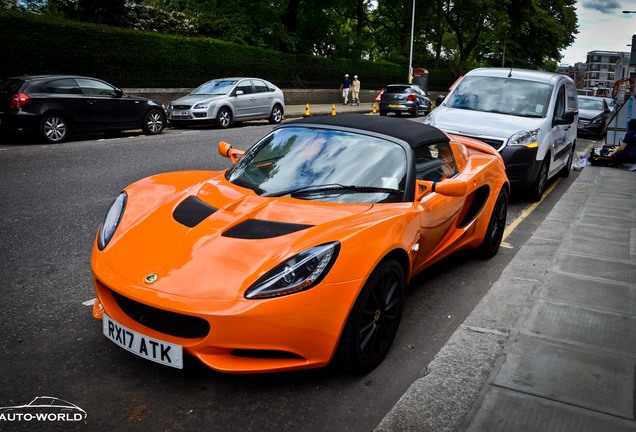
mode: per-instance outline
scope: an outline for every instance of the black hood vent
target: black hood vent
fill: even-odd
[[[174,211],[173,216],[176,221],[190,228],[194,227],[209,216],[218,210],[202,201],[195,196],[190,196],[180,203]]]
[[[312,225],[297,224],[254,219],[249,219],[244,222],[237,225],[231,228],[222,234],[225,237],[244,239],[264,239],[278,237],[299,231],[314,226]]]

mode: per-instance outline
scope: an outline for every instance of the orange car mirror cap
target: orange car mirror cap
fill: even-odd
[[[443,181],[437,182],[422,180],[417,180],[417,186],[421,188],[421,192],[417,194],[416,199],[419,202],[427,193],[435,192],[445,196],[460,197],[465,195],[467,190],[467,185],[465,181],[454,179],[444,179]]]
[[[222,157],[231,158],[232,163],[236,163],[244,153],[244,151],[233,148],[228,142],[220,141],[218,145],[218,152]]]

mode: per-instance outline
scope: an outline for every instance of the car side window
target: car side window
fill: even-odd
[[[419,180],[438,181],[455,176],[458,172],[454,156],[448,142],[441,142],[433,144],[419,146],[414,149],[416,170],[416,178]]]
[[[82,78],[75,78],[81,90],[85,95],[96,96],[116,96],[115,88],[103,82],[95,80]]]
[[[254,90],[255,88],[255,93],[265,93],[269,92],[269,88],[268,87],[263,81],[259,80],[253,80]]]
[[[564,114],[565,110],[565,86],[563,85],[559,88],[556,99],[555,114],[556,119],[557,118],[562,118]]]
[[[240,82],[236,88],[237,91],[241,90],[242,92],[243,90],[243,94],[249,94],[253,93],[252,89],[252,85],[250,81],[248,80]]]
[[[81,91],[74,79],[58,79],[46,83],[44,86],[48,93],[57,94],[81,94]]]

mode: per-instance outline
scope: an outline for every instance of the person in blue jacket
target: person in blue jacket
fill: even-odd
[[[621,146],[613,153],[611,157],[613,164],[620,166],[621,165],[627,165],[627,168],[631,171],[636,171],[636,118],[635,118],[628,121],[628,130],[623,139]]]

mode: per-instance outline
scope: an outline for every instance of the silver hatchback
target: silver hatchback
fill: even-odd
[[[191,125],[213,124],[220,128],[227,128],[231,123],[249,120],[267,119],[270,123],[279,124],[283,117],[285,108],[283,91],[264,79],[242,77],[217,79],[206,82],[187,95],[171,102],[168,108],[168,120],[174,127],[183,127]]]

